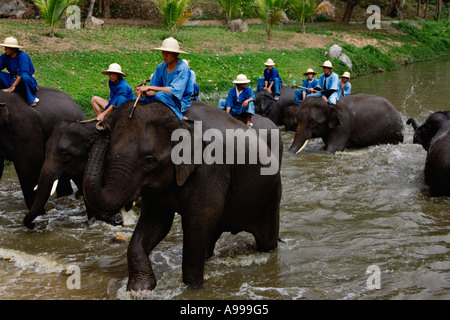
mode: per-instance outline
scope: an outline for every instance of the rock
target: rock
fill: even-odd
[[[191,17],[195,19],[199,19],[202,18],[203,14],[203,9],[199,7],[195,7],[191,9]]]
[[[3,0],[1,4],[0,5],[0,17],[9,17],[22,18],[25,13],[27,9],[23,2],[20,0],[14,0],[10,1],[6,0]]]
[[[342,49],[339,45],[335,44],[329,48],[329,54],[330,58],[337,58],[341,55],[342,51]]]
[[[84,26],[85,28],[92,29],[102,29],[103,25],[104,25],[104,21],[95,17],[91,17],[87,19],[86,20]]]
[[[281,14],[282,16],[280,20],[280,23],[283,24],[287,24],[291,21],[290,20],[284,11]]]
[[[244,22],[244,21],[240,19],[235,19],[237,20],[233,20],[229,21],[227,26],[228,30],[232,31],[233,32],[247,32],[248,30],[248,24]]]
[[[409,24],[409,25],[420,29],[423,29],[422,25],[421,25],[417,23],[412,22],[410,23]]]
[[[111,240],[114,242],[119,243],[123,243],[128,242],[128,240],[125,234],[124,234],[120,232],[116,232],[116,233],[113,239]]]
[[[352,63],[349,57],[345,54],[341,54],[338,59],[346,64],[348,68],[352,69]]]

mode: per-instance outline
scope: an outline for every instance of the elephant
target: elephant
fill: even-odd
[[[292,153],[299,153],[309,139],[321,137],[325,143],[324,150],[333,153],[337,151],[342,151],[346,148],[362,148],[374,145],[385,144],[397,144],[403,142],[403,124],[401,115],[387,99],[378,96],[365,94],[356,94],[340,98],[336,105],[327,104],[322,98],[312,97],[307,97],[303,103],[297,115],[297,128],[293,142],[288,151]]]
[[[69,179],[73,181],[81,193],[83,189],[83,178],[89,152],[97,134],[96,126],[96,122],[75,122],[65,121],[56,126],[46,145],[45,160],[41,170],[34,202],[31,208],[24,219],[24,225],[32,230],[35,226],[33,222],[36,217],[43,212],[45,212],[44,207],[48,199],[52,192],[52,187],[61,179]],[[120,212],[106,222],[116,225],[122,224],[123,220]],[[86,204],[86,210],[89,220],[93,217],[100,219]]]
[[[407,120],[407,124],[412,124],[414,131],[413,143],[420,144],[427,153],[424,171],[424,179],[429,188],[430,194],[434,196],[450,196],[450,111],[435,112],[429,115],[425,122],[421,126],[415,118],[411,118]]]
[[[3,163],[5,159],[13,162],[21,187],[26,205],[29,210],[33,206],[35,194],[34,189],[38,182],[45,155],[45,144],[57,124],[65,120],[74,121],[86,119],[85,115],[76,102],[68,95],[56,89],[41,86],[36,94],[40,101],[36,107],[32,107],[27,104],[22,96],[17,93],[7,93],[0,90],[0,153],[1,173],[3,169]],[[61,179],[56,191],[58,196],[68,195],[73,192],[69,179]]]
[[[283,121],[284,123],[285,131],[293,131],[295,132],[297,128],[297,115],[299,111],[302,106],[302,104],[298,104],[294,103],[285,107],[284,112],[284,117]]]
[[[252,129],[223,111],[209,106],[196,100],[184,115],[190,120],[179,121],[168,107],[158,102],[147,104],[139,103],[133,117],[128,117],[132,106],[128,103],[122,106],[103,122],[98,125],[99,134],[91,150],[84,177],[84,195],[89,206],[102,216],[109,216],[126,203],[141,197],[143,208],[129,244],[127,255],[129,275],[127,290],[151,290],[157,287],[149,256],[152,250],[169,232],[176,212],[182,217],[183,239],[182,278],[185,284],[194,289],[202,287],[206,259],[213,255],[215,243],[223,232],[237,233],[241,231],[249,232],[254,236],[258,251],[269,251],[277,248],[279,228],[279,208],[282,190],[279,166],[281,162],[283,147],[278,128],[269,119],[256,115],[251,119],[254,125]],[[227,136],[229,132],[259,138],[258,147],[262,150],[270,151],[272,161],[263,161],[261,157],[254,161],[240,161],[238,152],[245,152],[245,156],[250,156],[253,144],[234,144],[234,138]],[[272,172],[263,172],[269,164]],[[261,129],[266,129],[266,140]],[[186,147],[181,152],[180,145]]]
[[[255,112],[264,116],[272,120],[275,124],[279,126],[284,125],[283,119],[285,107],[294,103],[295,89],[288,87],[282,87],[281,94],[278,101],[274,100],[273,94],[263,90],[255,93]]]

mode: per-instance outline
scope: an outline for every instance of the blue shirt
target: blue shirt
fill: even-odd
[[[250,98],[256,99],[253,90],[249,87],[248,86],[242,90],[238,96],[237,87],[232,88],[229,92],[227,98],[225,105],[225,107],[231,107],[230,114],[233,115],[243,113],[246,109],[242,107],[242,103],[246,100]]]
[[[266,68],[265,70],[264,68],[264,80],[269,82],[270,81],[275,81],[273,80],[277,78],[281,81],[281,78],[279,74],[277,69],[273,67],[272,68],[270,71]]]
[[[302,86],[306,88],[316,88],[318,86],[319,80],[317,78],[313,78],[313,79],[310,83],[309,79],[304,80]],[[306,92],[306,96],[307,96],[312,93],[311,92],[310,90],[303,89],[300,91]]]
[[[178,58],[178,63],[174,70],[169,73],[167,69],[167,64],[163,62],[158,65],[153,75],[150,85],[153,86],[164,87],[168,87],[170,91],[176,100],[177,104],[181,106],[181,112],[185,112],[191,104],[191,96],[193,92],[193,84],[191,81],[191,71],[189,67],[185,62]]]
[[[126,80],[122,78],[117,84],[115,84],[110,80],[109,79],[110,95],[110,99],[106,107],[105,106],[105,111],[110,105],[114,105],[117,107],[127,102],[135,99],[135,98],[133,90]]]
[[[337,92],[339,85],[339,77],[336,73],[332,72],[331,73],[328,77],[325,77],[325,73],[322,74],[319,79],[319,83],[317,87],[321,89],[322,90],[326,89],[327,90],[336,90]],[[324,84],[325,82],[325,86]]]
[[[12,58],[5,54],[0,55],[0,71],[6,68],[11,76],[18,76],[27,75],[32,76],[35,72],[34,67],[28,54],[23,51],[19,51],[15,58]]]
[[[346,81],[348,82],[344,85],[344,92],[342,92],[341,83],[341,82],[339,83],[337,93],[338,91],[338,96],[341,97],[347,96],[351,94],[351,86],[350,82]]]

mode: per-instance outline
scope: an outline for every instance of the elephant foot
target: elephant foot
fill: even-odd
[[[114,226],[120,225],[121,227],[123,224],[123,217],[121,213],[117,213],[111,216],[107,215],[108,216],[103,216],[99,217],[99,219],[108,223]]]
[[[140,291],[153,290],[156,286],[157,283],[155,278],[147,277],[130,277],[127,286],[127,291]]]
[[[204,285],[203,286],[203,282],[195,282],[188,284],[188,288],[191,289],[197,290],[198,289],[202,289]]]
[[[35,228],[35,223],[33,223],[33,222],[36,217],[37,216],[33,215],[28,214],[24,217],[23,222],[24,226],[31,230]]]

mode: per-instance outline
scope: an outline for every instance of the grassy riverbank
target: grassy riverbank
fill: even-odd
[[[420,22],[422,29],[411,25],[407,21],[397,25],[385,26],[379,30],[368,30],[365,24],[344,26],[334,23],[320,23],[308,25],[306,34],[299,33],[300,25],[289,25],[275,28],[273,40],[267,41],[264,26],[252,23],[247,33],[231,33],[223,26],[208,26],[180,27],[174,36],[181,42],[182,49],[191,53],[179,57],[189,59],[191,68],[196,72],[202,99],[219,99],[232,85],[231,81],[240,73],[246,74],[252,81],[251,85],[256,86],[256,79],[262,74],[264,61],[269,57],[274,60],[286,85],[296,85],[302,81],[304,71],[310,67],[320,70],[317,66],[327,59],[328,48],[335,43],[343,47],[343,52],[349,56],[354,68],[350,70],[338,59],[331,59],[338,75],[349,70],[353,77],[374,72],[394,70],[403,64],[437,58],[450,52],[449,22]],[[55,38],[48,37],[48,31],[42,22],[33,20],[0,20],[0,38],[15,35],[31,56],[37,70],[36,77],[40,85],[55,87],[70,94],[89,116],[93,114],[90,105],[90,98],[94,95],[108,96],[107,76],[100,74],[112,62],[118,62],[128,75],[127,80],[134,87],[150,76],[161,59],[160,53],[149,50],[161,44],[162,40],[168,36],[164,28],[157,26],[133,25],[106,25],[103,30],[59,30]]]

